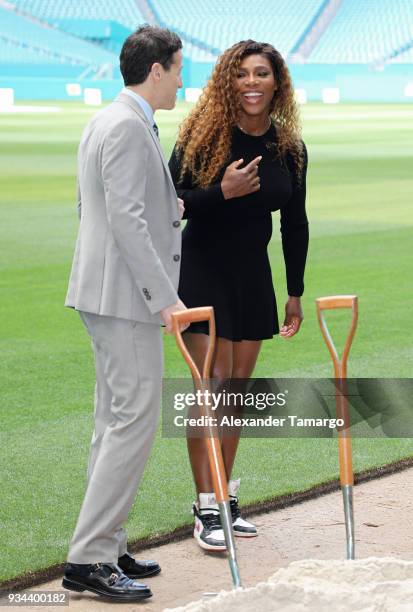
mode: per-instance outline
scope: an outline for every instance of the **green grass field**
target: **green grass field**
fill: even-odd
[[[82,128],[94,111],[76,104],[58,104],[62,111],[52,114],[0,114],[1,296],[0,304],[1,380],[1,468],[0,545],[3,552],[0,574],[2,580],[64,560],[83,495],[88,447],[92,426],[93,363],[90,345],[77,315],[63,306],[78,223],[75,207],[76,151]],[[369,377],[411,377],[413,358],[411,312],[413,178],[411,169],[413,150],[413,110],[407,105],[307,105],[303,110],[304,136],[309,152],[308,199],[311,237],[304,302],[305,321],[299,335],[287,342],[279,338],[265,342],[255,376],[311,377],[331,375],[331,362],[316,322],[314,299],[325,294],[356,293],[360,300],[359,326],[350,357],[349,375]],[[263,500],[335,479],[338,473],[336,441],[332,440],[258,440],[242,440],[234,474],[242,476],[242,503]],[[158,438],[138,498],[129,519],[130,539],[168,531],[191,520],[189,512],[193,491],[184,441]],[[413,442],[409,439],[358,439],[354,441],[354,463],[357,471],[413,455]],[[276,212],[270,253],[280,312],[286,297],[284,271]],[[166,155],[172,148],[178,123],[188,111],[188,105],[180,104],[174,112],[156,114]],[[165,338],[167,377],[187,376],[187,370],[171,338]],[[330,319],[339,346],[349,325],[344,313]]]

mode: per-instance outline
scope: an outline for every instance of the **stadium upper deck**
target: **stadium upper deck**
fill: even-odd
[[[0,3],[0,64],[27,63],[39,64],[64,63],[98,66],[104,64],[117,66],[119,48],[124,35],[146,21],[169,27],[179,32],[184,40],[184,54],[196,62],[213,62],[220,52],[238,40],[249,38],[271,42],[292,62],[295,58],[295,52],[311,39],[308,52],[300,55],[303,63],[355,63],[368,64],[380,62],[413,63],[413,0],[275,0],[257,0],[253,3],[248,0],[211,0],[207,3],[197,3],[192,0],[114,0],[107,2],[99,0],[9,0]],[[123,29],[114,36],[115,24],[119,24]]]

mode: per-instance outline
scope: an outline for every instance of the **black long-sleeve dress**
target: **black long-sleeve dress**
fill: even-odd
[[[174,148],[169,165],[178,196],[184,200],[187,223],[182,235],[182,253],[179,295],[187,307],[213,305],[215,313],[217,336],[235,341],[268,339],[279,332],[276,302],[267,250],[272,233],[272,211],[280,210],[282,242],[286,271],[288,295],[301,296],[304,290],[304,273],[308,244],[308,223],[305,209],[307,156],[305,148],[305,164],[301,180],[298,181],[293,158],[290,154],[282,163],[271,145],[276,139],[276,129],[272,125],[263,136],[251,136],[234,127],[230,158],[217,176],[216,182],[205,189],[196,186],[188,172],[180,183],[180,157]],[[227,165],[242,158],[246,164],[259,155],[263,157],[259,165],[260,190],[242,197],[225,200],[220,185]],[[193,323],[187,331],[208,333],[208,323]]]

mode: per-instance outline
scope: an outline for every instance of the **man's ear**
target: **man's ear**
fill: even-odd
[[[161,69],[162,67],[160,63],[157,62],[151,65],[150,74],[155,81],[159,81],[161,77]]]

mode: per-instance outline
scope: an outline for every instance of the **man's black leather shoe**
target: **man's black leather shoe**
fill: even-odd
[[[62,582],[62,586],[73,591],[82,592],[87,590],[112,600],[125,601],[135,601],[148,598],[152,596],[151,590],[145,585],[132,580],[122,572],[121,568],[113,563],[100,563],[88,565],[67,563],[65,569],[65,574]]]
[[[118,561],[118,565],[122,570],[129,578],[138,579],[154,576],[160,573],[161,568],[157,562],[153,561],[136,561],[129,553],[125,553],[122,557],[119,557]]]

